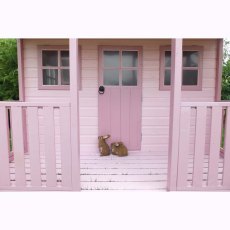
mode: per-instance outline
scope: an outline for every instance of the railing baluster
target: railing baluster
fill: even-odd
[[[70,108],[68,107],[61,107],[60,110],[60,128],[61,148],[61,154],[62,182],[62,186],[69,187],[71,187],[71,146],[70,127]]]
[[[211,129],[210,146],[209,164],[208,175],[208,187],[212,187],[214,188],[218,186],[218,168],[220,149],[221,132],[222,114],[222,107],[220,106],[216,107],[212,107]]]
[[[15,172],[16,182],[16,186],[23,186],[23,188],[26,184],[25,169],[24,149],[23,132],[22,107],[12,107],[11,109],[11,113],[12,135],[13,148],[15,163]]]
[[[200,188],[202,187],[203,175],[203,166],[205,150],[205,140],[206,132],[207,112],[207,107],[203,107],[199,106],[198,108],[197,106],[196,124],[195,143],[194,163],[193,180],[193,187]]]
[[[178,168],[178,172],[177,187],[180,188],[187,187],[187,180],[188,164],[189,144],[190,136],[190,132],[191,112],[191,108],[189,107],[182,107],[181,110],[180,130],[179,152]]]
[[[55,144],[55,134],[54,129],[55,131],[54,120],[54,108],[52,107],[44,107],[44,115],[45,135],[45,151],[46,171],[46,185],[49,187],[55,187],[57,184],[56,167],[56,163]]]
[[[28,135],[29,147],[30,163],[31,181],[31,185],[34,186],[41,186],[41,175],[40,156],[39,133],[38,114],[38,108],[36,107],[29,107],[28,109],[27,107],[28,125]]]
[[[8,113],[6,107],[4,106],[5,107],[0,107],[0,186],[10,186],[10,177],[9,158],[10,149],[9,144],[9,137],[8,118]]]

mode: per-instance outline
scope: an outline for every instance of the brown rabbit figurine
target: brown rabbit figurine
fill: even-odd
[[[120,156],[121,157],[126,156],[128,155],[128,151],[127,147],[122,143],[124,142],[114,142],[116,143],[111,143],[111,153],[114,155]]]
[[[103,136],[99,136],[98,138],[99,142],[98,144],[100,155],[101,156],[106,156],[110,155],[110,151],[109,146],[106,142],[106,138],[107,140],[110,136],[111,135],[107,135]]]

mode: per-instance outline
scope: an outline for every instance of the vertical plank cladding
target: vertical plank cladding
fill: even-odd
[[[70,124],[70,107],[61,107],[60,110],[60,128],[61,148],[61,164],[62,182],[62,186],[65,187],[71,187],[71,141],[70,131],[71,127]]]
[[[98,120],[98,125],[97,130],[99,126],[100,127],[101,127],[99,134],[99,136],[104,135],[110,134],[111,126],[110,128],[111,122],[109,119],[110,115],[111,101],[110,102],[111,95],[111,91],[109,90],[105,90],[104,95],[99,95],[99,97],[101,97],[99,101],[98,99],[98,106],[99,106],[98,110],[104,110],[103,114],[105,114],[105,117],[100,117]]]
[[[196,126],[195,131],[196,129],[195,138],[195,146],[194,161],[193,180],[193,186],[197,188],[201,188],[202,187],[203,175],[203,166],[205,150],[205,141],[206,131],[207,111],[207,107],[202,107],[198,106],[197,108],[196,121]]]
[[[55,147],[54,122],[54,114],[53,107],[44,107],[44,114],[45,134],[45,151],[46,171],[46,186],[49,187],[55,187],[56,185],[57,180],[56,175],[56,160]]]
[[[189,147],[190,131],[191,111],[190,107],[183,107],[181,108],[180,131],[179,151],[178,166],[178,173],[177,186],[179,189],[187,186],[187,181],[188,163],[188,158],[189,150],[188,152]]]
[[[220,106],[216,107],[213,107],[212,110],[211,126],[210,149],[209,163],[208,176],[208,186],[211,187],[217,187],[218,183],[218,165],[220,150],[221,133],[222,117],[222,107]]]
[[[130,119],[129,121],[130,115],[130,108],[131,96],[131,92],[130,88],[125,88],[121,90],[121,98],[124,98],[124,100],[121,100],[121,109],[122,113],[121,118],[121,138],[126,146],[130,146],[130,128],[131,130],[130,123]]]
[[[112,87],[108,90],[110,90],[110,108],[111,118],[110,125],[111,129],[110,131],[114,141],[120,141],[121,133],[121,122],[120,105],[120,88],[112,88]]]
[[[28,123],[28,135],[30,163],[31,183],[32,186],[41,186],[41,175],[40,156],[40,152],[39,135],[39,131],[38,112],[38,108],[36,107],[28,107],[27,109]]]
[[[0,107],[0,186],[9,186],[10,184],[10,178],[9,159],[9,155],[10,151],[9,144],[9,137],[8,118],[8,113],[6,107]]]
[[[22,186],[24,187],[26,185],[25,168],[24,152],[23,129],[23,122],[22,111],[22,107],[14,107],[14,105],[11,109],[11,115],[12,123],[11,121],[12,127],[12,136],[13,148],[15,164],[15,170],[16,186]]]
[[[225,130],[225,134],[224,151],[224,161],[223,178],[223,187],[228,187],[226,188],[230,189],[230,107],[228,107],[227,110],[226,121]]]

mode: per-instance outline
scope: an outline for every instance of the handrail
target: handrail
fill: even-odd
[[[226,107],[230,106],[230,101],[228,102],[224,101],[226,102],[181,102],[181,106],[184,107],[196,107],[200,106],[213,107],[215,106],[220,107]]]
[[[48,102],[49,103],[45,102],[20,102],[16,101],[18,102],[6,101],[1,101],[0,104],[0,106],[7,107],[51,107],[49,106],[54,107],[68,107],[70,106],[70,102],[54,102],[56,103]]]

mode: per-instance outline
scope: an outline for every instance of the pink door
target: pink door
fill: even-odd
[[[101,47],[99,54],[99,87],[98,91],[99,103],[99,135],[111,134],[110,143],[116,141],[123,141],[129,150],[140,150],[141,146],[141,108],[142,94],[141,79],[142,53],[140,47]]]

